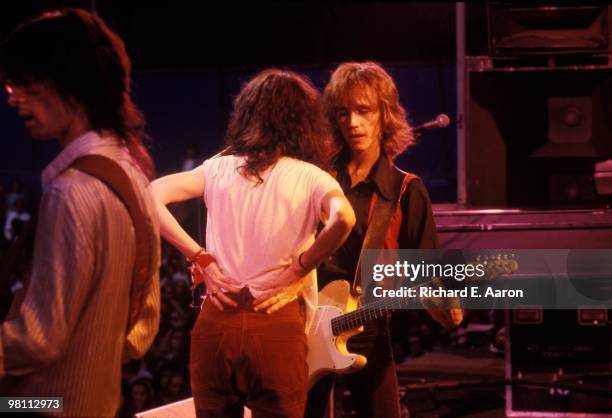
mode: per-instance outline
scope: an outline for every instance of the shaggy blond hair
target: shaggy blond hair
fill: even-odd
[[[333,130],[333,159],[346,153],[348,146],[336,121],[336,112],[338,107],[356,95],[362,95],[368,98],[372,105],[377,106],[381,116],[381,123],[382,147],[386,155],[393,159],[413,144],[415,140],[412,129],[407,120],[406,112],[399,102],[399,95],[395,84],[390,76],[379,64],[372,62],[351,62],[341,64],[333,73],[324,91],[323,98],[326,116]]]

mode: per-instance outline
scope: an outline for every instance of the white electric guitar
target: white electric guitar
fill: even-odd
[[[410,299],[398,298],[391,301],[381,300],[358,307],[359,298],[352,295],[349,283],[345,280],[336,280],[331,282],[320,291],[318,297],[319,303],[308,336],[308,348],[307,361],[309,369],[309,388],[327,373],[351,373],[357,371],[365,366],[367,359],[361,355],[347,351],[347,342],[349,338],[361,332],[364,323],[381,317],[394,309],[404,308],[412,305]],[[477,280],[482,280],[495,278],[502,274],[514,273],[518,268],[518,263],[513,257],[503,256],[498,256],[491,259],[486,259],[483,263],[485,267],[485,275]]]

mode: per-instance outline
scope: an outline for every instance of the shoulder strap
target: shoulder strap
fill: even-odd
[[[152,276],[150,258],[155,250],[155,242],[154,233],[146,215],[146,213],[135,192],[131,181],[121,166],[110,158],[99,155],[86,155],[72,162],[71,167],[97,178],[102,181],[116,194],[126,207],[129,213],[135,229],[136,243],[136,254],[133,272],[130,301],[130,310],[127,330],[130,331],[136,322],[143,304],[145,290],[148,286]]]
[[[373,204],[366,233],[360,253],[351,289],[352,294],[358,296],[361,292],[359,287],[361,282],[361,264],[363,255],[365,250],[383,248],[385,239],[392,217],[395,212],[400,199],[410,181],[417,177],[413,174],[407,173],[393,166],[392,187],[393,192],[392,199],[388,200],[379,198],[377,193],[372,194]]]

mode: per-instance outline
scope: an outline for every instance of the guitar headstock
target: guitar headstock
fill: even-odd
[[[475,280],[493,280],[504,274],[511,274],[517,271],[519,267],[519,264],[514,254],[497,254],[499,255],[485,256],[477,256],[474,264],[483,264],[485,275]]]

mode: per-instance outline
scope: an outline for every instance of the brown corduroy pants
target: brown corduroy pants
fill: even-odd
[[[306,338],[304,331],[304,321],[299,302],[292,302],[273,314],[252,311],[252,297],[245,291],[238,296],[239,308],[220,311],[209,301],[205,302],[192,333],[190,370],[192,391],[198,418],[242,417],[243,405],[250,407],[254,418],[271,417],[303,418],[307,389]]]

